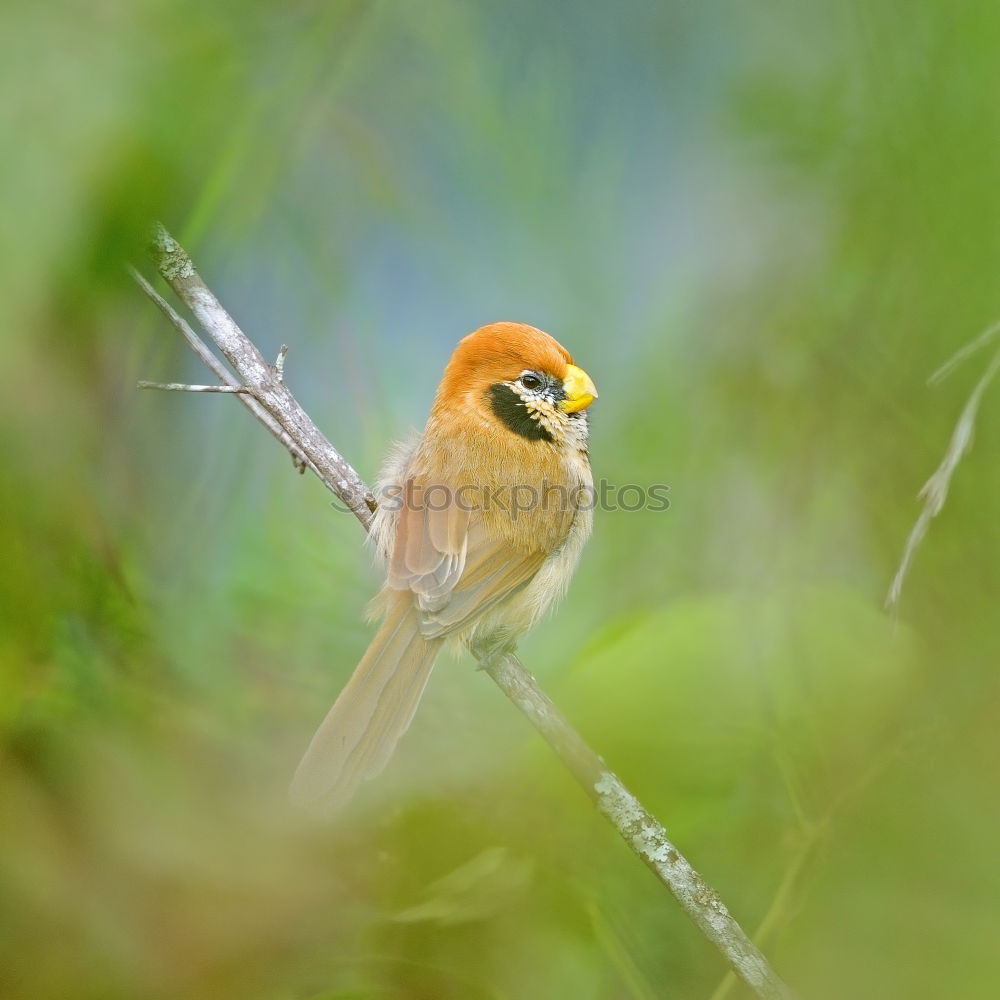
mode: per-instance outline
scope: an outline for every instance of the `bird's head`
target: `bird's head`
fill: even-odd
[[[597,390],[589,375],[574,364],[571,355],[551,336],[531,326],[509,322],[500,322],[483,327],[464,338],[459,344],[448,364],[438,394],[436,407],[451,409],[457,407],[479,414],[486,422],[502,425],[506,430],[529,440],[555,442],[586,438],[586,409],[598,396]]]

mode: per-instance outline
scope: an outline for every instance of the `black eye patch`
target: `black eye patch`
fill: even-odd
[[[503,383],[498,383],[491,386],[489,390],[490,403],[494,413],[511,431],[529,440],[542,440],[552,442],[554,438],[539,420],[532,416],[521,398],[511,386]]]

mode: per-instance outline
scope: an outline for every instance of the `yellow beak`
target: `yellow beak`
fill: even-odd
[[[597,389],[589,375],[580,368],[568,363],[566,375],[563,382],[566,398],[560,402],[560,408],[567,413],[574,413],[582,410],[589,406],[598,396]]]

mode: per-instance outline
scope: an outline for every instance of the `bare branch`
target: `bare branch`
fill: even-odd
[[[157,307],[184,338],[192,349],[222,383],[236,387],[240,384],[223,363],[213,354],[185,320],[165,301],[136,269],[129,267],[130,273],[143,292]],[[322,480],[320,472],[297,447],[290,437],[265,409],[249,395],[241,394],[237,397],[262,425],[290,452],[294,467],[302,474],[308,467]]]
[[[673,844],[664,829],[572,727],[516,657],[507,655],[484,661],[482,667],[543,736],[599,809],[633,850],[671,892],[707,938],[715,945],[734,972],[764,1000],[792,1000],[793,996],[719,898]],[[254,344],[246,337],[197,274],[187,254],[160,224],[155,229],[152,252],[160,273],[192,311],[207,334],[226,357],[242,381],[309,462],[321,480],[351,509],[368,531],[376,501],[360,477],[324,437],[281,381],[286,350],[283,346],[274,366],[268,365]]]
[[[793,995],[770,966],[763,955],[732,916],[716,891],[710,887],[670,840],[664,827],[655,819],[569,723],[515,655],[507,655],[482,663],[485,670],[546,740],[597,806],[632,849],[670,891],[702,932],[724,956],[734,972],[760,996],[769,1000],[789,1000]]]
[[[246,376],[247,367],[242,368],[227,355],[228,359],[242,379],[237,379],[207,347],[186,321],[173,310],[137,272],[132,272],[143,291],[179,331],[195,352],[224,384],[243,385],[258,390],[251,395],[242,392],[237,397],[290,453],[295,467],[301,472],[309,468],[326,487],[346,504],[368,530],[375,505],[374,498],[356,472],[340,457],[273,374],[270,368],[197,275],[187,255],[158,223],[154,229],[151,249],[161,275],[191,310],[220,349],[225,350],[213,330],[233,329],[249,348],[246,355],[254,363],[251,372],[281,392],[272,392],[265,398]],[[286,398],[294,405],[283,421],[278,415]],[[304,422],[306,433],[300,434],[295,429]],[[284,358],[278,353],[283,368]]]

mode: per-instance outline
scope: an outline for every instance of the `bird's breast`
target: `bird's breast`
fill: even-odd
[[[432,419],[419,445],[408,463],[405,475],[429,484],[441,484],[434,494],[442,502],[457,503],[470,510],[472,522],[479,522],[486,536],[518,548],[551,552],[561,547],[579,510],[592,506],[592,478],[584,441],[575,446],[498,431],[495,423],[488,430],[475,421]]]

